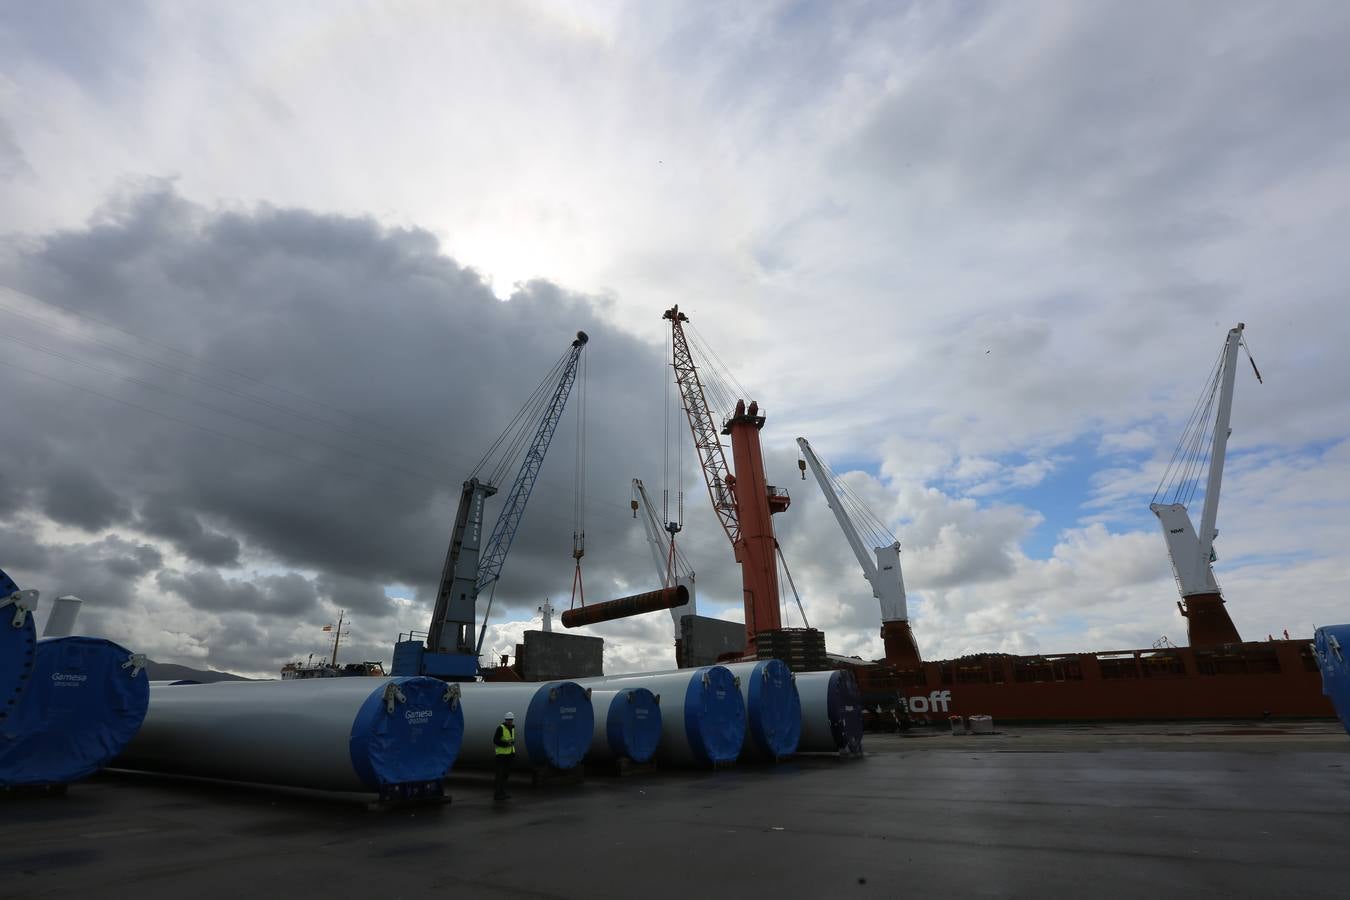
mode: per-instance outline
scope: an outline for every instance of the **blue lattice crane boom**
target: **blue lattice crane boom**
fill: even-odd
[[[482,590],[491,588],[500,577],[507,556],[578,373],[578,365],[589,336],[579,331],[569,350],[550,372],[556,379],[546,378],[463,485],[451,538],[438,587],[435,606],[424,643],[411,633],[401,637],[394,649],[393,675],[429,675],[450,680],[475,678],[491,600],[475,641],[476,602]],[[504,505],[485,545],[482,541],[485,500],[498,492],[493,483],[519,451],[532,412],[538,420]],[[501,461],[492,477],[478,478],[485,462],[500,450]],[[546,402],[540,389],[553,384]]]
[[[507,555],[518,529],[531,493],[576,378],[581,353],[588,341],[588,336],[579,330],[563,369],[561,376],[545,409],[484,551],[477,571],[476,594],[498,581]],[[491,601],[481,624],[475,653],[481,652]]]

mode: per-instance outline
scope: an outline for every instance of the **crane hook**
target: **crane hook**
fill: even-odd
[[[805,459],[798,459],[798,466],[801,474],[801,478],[804,482],[806,479],[806,474],[807,464]]]

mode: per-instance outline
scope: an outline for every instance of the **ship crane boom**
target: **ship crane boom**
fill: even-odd
[[[1187,622],[1190,646],[1202,648],[1240,642],[1240,637],[1225,607],[1212,567],[1219,500],[1230,427],[1236,368],[1245,326],[1241,323],[1230,329],[1206,390],[1202,393],[1149,508],[1158,517],[1182,600],[1178,605]],[[1213,422],[1208,448],[1208,467],[1199,530],[1194,527],[1186,506],[1198,485],[1198,474],[1206,448],[1206,436]],[[1167,494],[1172,502],[1161,503],[1157,500]]]
[[[879,523],[872,527],[877,536],[890,539],[877,541],[870,554],[855,522],[845,507],[842,497],[846,490],[838,478],[820,458],[805,438],[797,438],[806,465],[812,472],[872,591],[880,606],[882,623],[882,635],[888,663],[904,668],[915,668],[922,661],[908,621],[907,600],[900,561],[900,543],[887,531],[883,533]]]
[[[437,588],[435,605],[424,643],[414,631],[400,637],[394,648],[393,675],[426,675],[451,680],[470,680],[478,674],[478,661],[492,604],[491,592],[475,639],[476,604],[481,592],[496,585],[578,373],[578,364],[589,338],[580,330],[569,348],[489,450],[463,485],[452,533]],[[485,500],[498,492],[495,484],[516,459],[522,459],[503,506],[486,542],[482,544]],[[495,455],[493,471],[480,478],[478,474]],[[531,422],[535,426],[528,444],[524,443]],[[516,455],[524,447],[523,458]]]

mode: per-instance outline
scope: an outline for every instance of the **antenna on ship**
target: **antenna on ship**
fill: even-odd
[[[336,667],[337,663],[337,654],[341,638],[351,632],[343,630],[345,610],[341,610],[338,622],[336,626],[330,625],[324,626],[322,630],[326,632],[333,631],[333,645],[331,657],[331,665]]]

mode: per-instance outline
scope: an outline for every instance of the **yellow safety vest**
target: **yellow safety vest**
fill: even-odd
[[[515,751],[514,746],[514,727],[509,728],[504,724],[499,724],[496,737],[506,742],[507,746],[499,746],[494,744],[495,755],[514,755]]]

